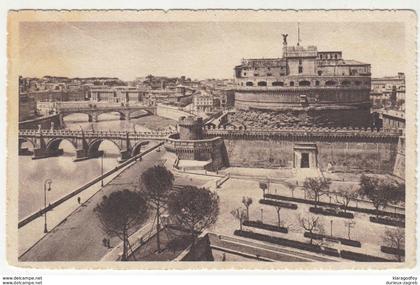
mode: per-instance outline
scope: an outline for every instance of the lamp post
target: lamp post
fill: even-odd
[[[46,195],[47,190],[50,191],[51,191],[51,187],[52,181],[51,179],[46,179],[44,182],[44,211],[45,209],[44,218],[44,233],[48,233],[47,224],[47,193]],[[47,187],[47,183],[48,185],[48,190]]]
[[[332,238],[333,234],[333,220],[330,220],[330,235]]]
[[[104,151],[102,151],[101,158],[101,184],[102,188],[104,186],[103,175],[103,165]]]

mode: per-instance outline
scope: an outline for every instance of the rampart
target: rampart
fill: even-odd
[[[223,141],[220,137],[216,137],[207,139],[195,140],[182,140],[176,135],[167,138],[165,144],[165,148],[169,151],[174,153],[177,155],[178,159],[187,160],[210,161],[211,162],[208,166],[208,170],[216,170],[222,167],[227,165],[226,160],[225,150]]]
[[[269,168],[284,167],[293,168],[293,145],[304,142],[317,144],[319,167],[325,170],[330,163],[335,171],[367,171],[381,173],[392,173],[396,158],[400,133],[396,131],[385,132],[381,130],[338,128],[284,128],[272,130],[223,128],[206,127],[203,131],[204,138],[219,137],[223,138],[230,166],[247,167],[265,167]]]

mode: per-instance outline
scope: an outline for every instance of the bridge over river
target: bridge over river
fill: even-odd
[[[151,106],[138,104],[132,105],[128,105],[108,104],[110,103],[102,104],[88,104],[84,102],[82,104],[78,103],[68,102],[70,103],[61,102],[54,108],[56,112],[60,114],[61,119],[67,115],[78,113],[87,114],[90,122],[97,122],[99,115],[106,113],[116,112],[120,114],[120,120],[129,120],[133,113],[143,111],[149,114],[156,114],[156,106]]]
[[[99,149],[100,144],[105,140],[110,141],[116,145],[120,152],[120,161],[124,161],[140,153],[142,146],[146,145],[151,141],[164,141],[170,135],[174,133],[170,131],[130,132],[126,131],[91,131],[53,130],[41,130],[25,129],[19,131],[19,155],[33,154],[33,159],[38,159],[61,155],[64,151],[58,147],[63,140],[69,141],[76,150],[76,156],[75,161],[78,161],[87,159],[100,157],[102,153]],[[33,147],[33,153],[26,148],[22,148],[23,142],[29,142]]]

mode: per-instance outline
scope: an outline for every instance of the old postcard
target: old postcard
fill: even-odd
[[[415,128],[416,102],[416,13],[411,11],[339,10],[323,11],[241,10],[129,11],[73,11],[24,10],[8,12],[8,108],[7,243],[9,263],[21,267],[46,268],[184,269],[333,269],[410,268],[415,266],[416,242]]]

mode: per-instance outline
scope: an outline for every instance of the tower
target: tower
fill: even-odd
[[[195,118],[191,116],[186,117],[182,116],[184,117],[180,117],[178,124],[179,132],[179,136],[180,140],[199,140],[203,138],[202,129],[203,125],[203,121],[201,117],[196,119]]]

